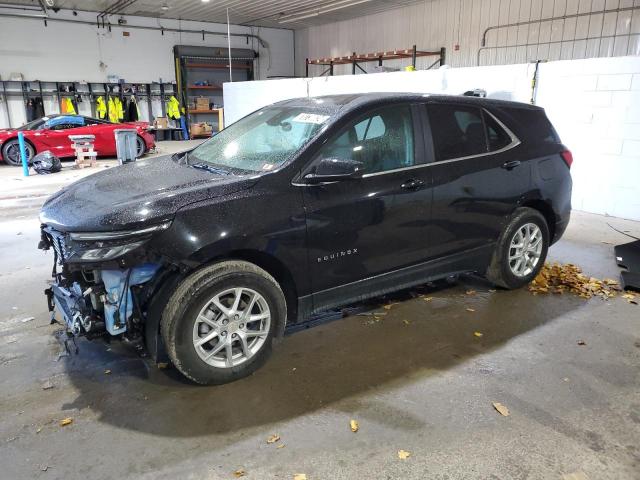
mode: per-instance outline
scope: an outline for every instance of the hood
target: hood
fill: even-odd
[[[172,219],[178,210],[189,204],[211,198],[226,195],[249,187],[256,183],[257,176],[220,175],[190,167],[173,160],[171,156],[163,156],[117,166],[89,176],[62,189],[48,199],[42,207],[40,221],[62,231],[110,231],[136,228]]]

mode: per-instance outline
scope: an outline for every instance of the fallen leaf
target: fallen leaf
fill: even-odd
[[[498,290],[494,289],[489,289],[488,292],[493,293],[494,293]]]
[[[635,300],[628,300],[628,303],[636,305],[638,305],[638,302]]]
[[[295,474],[294,475],[293,480],[307,480],[307,478],[306,474],[302,473],[297,473]]]
[[[383,306],[384,309],[389,310],[393,307],[392,306],[399,304],[397,303],[390,303],[392,304],[387,304]]]
[[[42,427],[38,427],[36,431],[36,434],[40,433],[42,431]]]
[[[474,336],[478,337],[482,337],[483,335],[483,333],[479,332],[475,331],[477,332],[474,332]]]
[[[409,325],[410,323],[408,320],[404,319],[403,322],[405,325]]]
[[[576,343],[580,346],[585,346],[586,344],[586,342],[582,340],[580,340]]]
[[[423,301],[424,300],[428,302],[432,301],[433,299],[433,297],[423,297]]]
[[[35,319],[33,318],[35,317],[29,317],[22,319],[21,322],[24,323],[29,322]]]
[[[48,465],[41,465],[40,467],[41,471],[47,471],[48,469]]]
[[[285,444],[281,444],[277,446],[276,449],[281,449],[285,447]]]
[[[620,291],[619,282],[612,279],[608,279],[600,280],[594,277],[588,277],[582,273],[581,269],[577,266],[572,264],[561,264],[557,263],[551,264],[546,263],[542,268],[538,275],[531,281],[528,288],[530,292],[535,295],[548,293],[561,294],[568,292],[575,294],[582,298],[588,299],[598,295],[604,299],[616,296],[618,291]]]
[[[471,296],[476,294],[477,292],[474,290],[470,289],[465,292],[465,294]]]
[[[350,419],[350,425],[351,431],[355,433],[356,432],[359,430],[359,426],[357,421],[352,419],[351,421]]]
[[[110,369],[106,369],[104,372],[105,375],[107,375],[111,374],[111,370]]]
[[[476,310],[472,308],[466,308],[466,311],[471,312],[475,312]]]
[[[630,299],[631,300],[635,298],[635,295],[631,293],[624,293],[622,296],[622,298],[626,299]]]
[[[267,443],[270,444],[277,442],[280,440],[280,436],[276,434],[272,434],[267,440]]]
[[[496,411],[498,411],[501,415],[506,417],[510,415],[510,413],[507,407],[498,402],[493,402],[493,404],[492,404]]]
[[[63,419],[59,422],[60,426],[65,426],[69,425],[73,423],[73,419],[70,417]]]
[[[246,473],[244,469],[241,468],[234,471],[234,476],[238,478],[246,475]]]
[[[411,452],[404,450],[399,450],[398,453],[398,458],[402,460],[405,460],[410,457],[411,453]]]
[[[55,385],[49,380],[46,380],[42,385],[42,389],[45,390],[51,389],[54,388]]]

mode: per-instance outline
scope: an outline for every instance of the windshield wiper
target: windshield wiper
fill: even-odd
[[[205,163],[198,163],[196,164],[191,164],[190,166],[197,169],[205,170],[211,173],[223,175],[229,175],[230,172],[221,168],[218,168],[209,164]]]

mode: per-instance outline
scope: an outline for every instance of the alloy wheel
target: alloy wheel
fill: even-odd
[[[254,290],[248,288],[236,287],[219,292],[210,299],[200,311],[194,324],[193,333],[193,345],[200,358],[207,364],[217,368],[228,368],[237,366],[247,361],[257,353],[265,343],[270,332],[271,316],[268,304],[263,296]]]
[[[536,267],[541,257],[543,244],[543,237],[541,229],[535,223],[527,223],[519,228],[511,239],[509,250],[509,257],[508,261],[511,272],[518,277],[525,277],[531,274]]]

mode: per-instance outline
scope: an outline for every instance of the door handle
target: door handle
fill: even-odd
[[[514,161],[509,161],[504,163],[501,167],[507,170],[511,170],[520,165],[521,163],[521,161],[517,160],[512,160]]]
[[[425,182],[421,180],[417,179],[411,179],[404,182],[401,186],[401,188],[408,190],[417,190],[421,188],[425,185]]]

